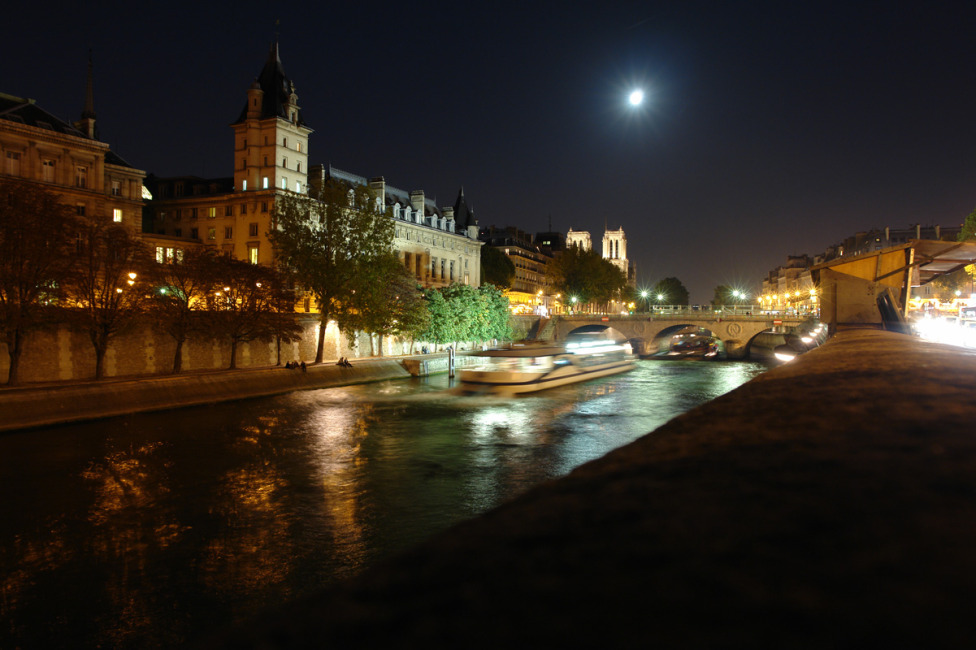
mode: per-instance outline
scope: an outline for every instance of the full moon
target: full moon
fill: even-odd
[[[629,96],[629,102],[632,106],[636,106],[640,105],[643,101],[644,97],[644,91],[638,89],[631,92]]]

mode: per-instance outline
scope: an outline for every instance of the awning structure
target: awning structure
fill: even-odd
[[[919,286],[924,285],[942,275],[953,272],[976,262],[976,242],[956,242],[933,240],[911,240],[907,243],[850,257],[844,257],[814,266],[811,270],[829,269],[863,279],[884,284],[900,290],[906,286]]]
[[[976,262],[976,242],[957,242],[933,240],[911,240],[907,243],[849,257],[844,257],[811,267],[811,274],[821,293],[821,317],[835,329],[839,326],[874,324],[897,331],[910,331],[904,321],[911,287],[924,285],[941,276],[956,271]]]

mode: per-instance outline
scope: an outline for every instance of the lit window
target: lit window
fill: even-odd
[[[281,180],[281,188],[286,190],[287,188],[287,179],[283,178]]]
[[[113,221],[116,223],[121,223],[123,219],[122,210],[116,207],[113,211]]]
[[[257,245],[250,245],[248,249],[248,259],[250,263],[254,264],[258,264],[259,260],[258,254],[258,250],[259,250]]]
[[[156,247],[155,252],[155,258],[157,263],[163,263],[165,259],[164,254],[164,247]]]
[[[215,240],[216,238],[216,228],[209,228],[208,231],[208,237],[207,235],[208,240]]]
[[[216,207],[209,207],[208,210],[208,218],[215,218],[216,216]]]
[[[297,141],[297,150],[298,152],[302,152],[303,148],[302,143],[300,140],[298,143]]]
[[[166,255],[166,260],[169,264],[173,261],[174,257],[174,250],[175,249],[167,247],[165,251]]]
[[[267,189],[269,186],[269,181],[268,177],[263,177],[263,189]]]
[[[247,189],[247,181],[246,179],[242,181],[242,191],[246,191]]]
[[[301,192],[301,183],[300,181],[296,181],[295,186],[295,191],[297,192]]]

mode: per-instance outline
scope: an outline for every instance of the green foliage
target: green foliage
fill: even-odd
[[[415,278],[403,265],[396,254],[392,251],[380,257],[357,277],[354,290],[349,303],[353,307],[339,323],[351,338],[357,329],[380,336],[380,354],[382,354],[382,336],[414,335],[427,326],[428,313]]]
[[[689,302],[689,293],[680,280],[674,277],[666,277],[655,285],[652,290],[652,300],[656,303],[672,305],[687,305]],[[657,299],[660,294],[663,298]]]
[[[513,282],[516,276],[516,271],[514,263],[499,249],[484,244],[481,249],[481,285],[490,284],[505,289],[511,288]]]
[[[971,288],[972,279],[966,269],[960,269],[951,273],[942,275],[932,281],[930,285],[934,290],[935,295],[939,300],[948,301],[956,297],[956,290],[962,294],[969,295]]]
[[[280,197],[275,201],[272,230],[267,234],[273,245],[278,262],[297,276],[304,288],[314,295],[320,310],[321,324],[315,362],[322,362],[325,329],[328,321],[334,319],[341,324],[356,321],[356,301],[353,291],[362,290],[361,280],[370,276],[370,268],[391,251],[395,225],[382,211],[375,196],[366,187],[329,180],[314,197],[292,196]]]
[[[965,219],[962,229],[956,239],[961,242],[965,241],[976,240],[976,208]]]
[[[70,207],[61,203],[59,196],[36,184],[2,178],[0,182],[0,329],[10,360],[7,383],[11,385],[18,383],[19,362],[26,334],[43,326],[50,320],[51,309],[47,305],[57,304],[63,296],[63,290],[74,266],[73,246],[75,234],[80,226]]]
[[[431,323],[421,336],[437,344],[452,343],[456,344],[462,341],[485,341],[493,339],[508,339],[512,336],[509,324],[508,301],[497,288],[491,285],[483,285],[477,289],[461,284],[454,284],[441,289],[430,289],[424,292]]]
[[[572,297],[576,297],[579,303],[595,302],[599,303],[609,301],[619,294],[627,285],[626,277],[618,268],[595,251],[591,250],[585,251],[575,245],[558,255],[551,263],[547,273],[550,285],[555,291],[562,294],[567,304]]]
[[[717,285],[714,290],[714,295],[711,304],[714,306],[718,306],[730,304],[732,300],[732,293],[733,289],[727,285]]]

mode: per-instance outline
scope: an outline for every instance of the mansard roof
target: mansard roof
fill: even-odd
[[[288,103],[289,97],[294,90],[294,85],[285,73],[280,57],[277,41],[271,47],[267,61],[255,82],[264,93],[260,119],[278,117],[288,120],[289,116],[285,108]],[[246,101],[244,107],[235,124],[246,121],[248,110],[248,105]],[[305,125],[300,109],[297,115],[296,123],[301,126]]]
[[[0,93],[0,118],[8,121],[77,137],[88,138],[85,134],[73,125],[64,121],[36,105],[35,100],[22,98]]]

